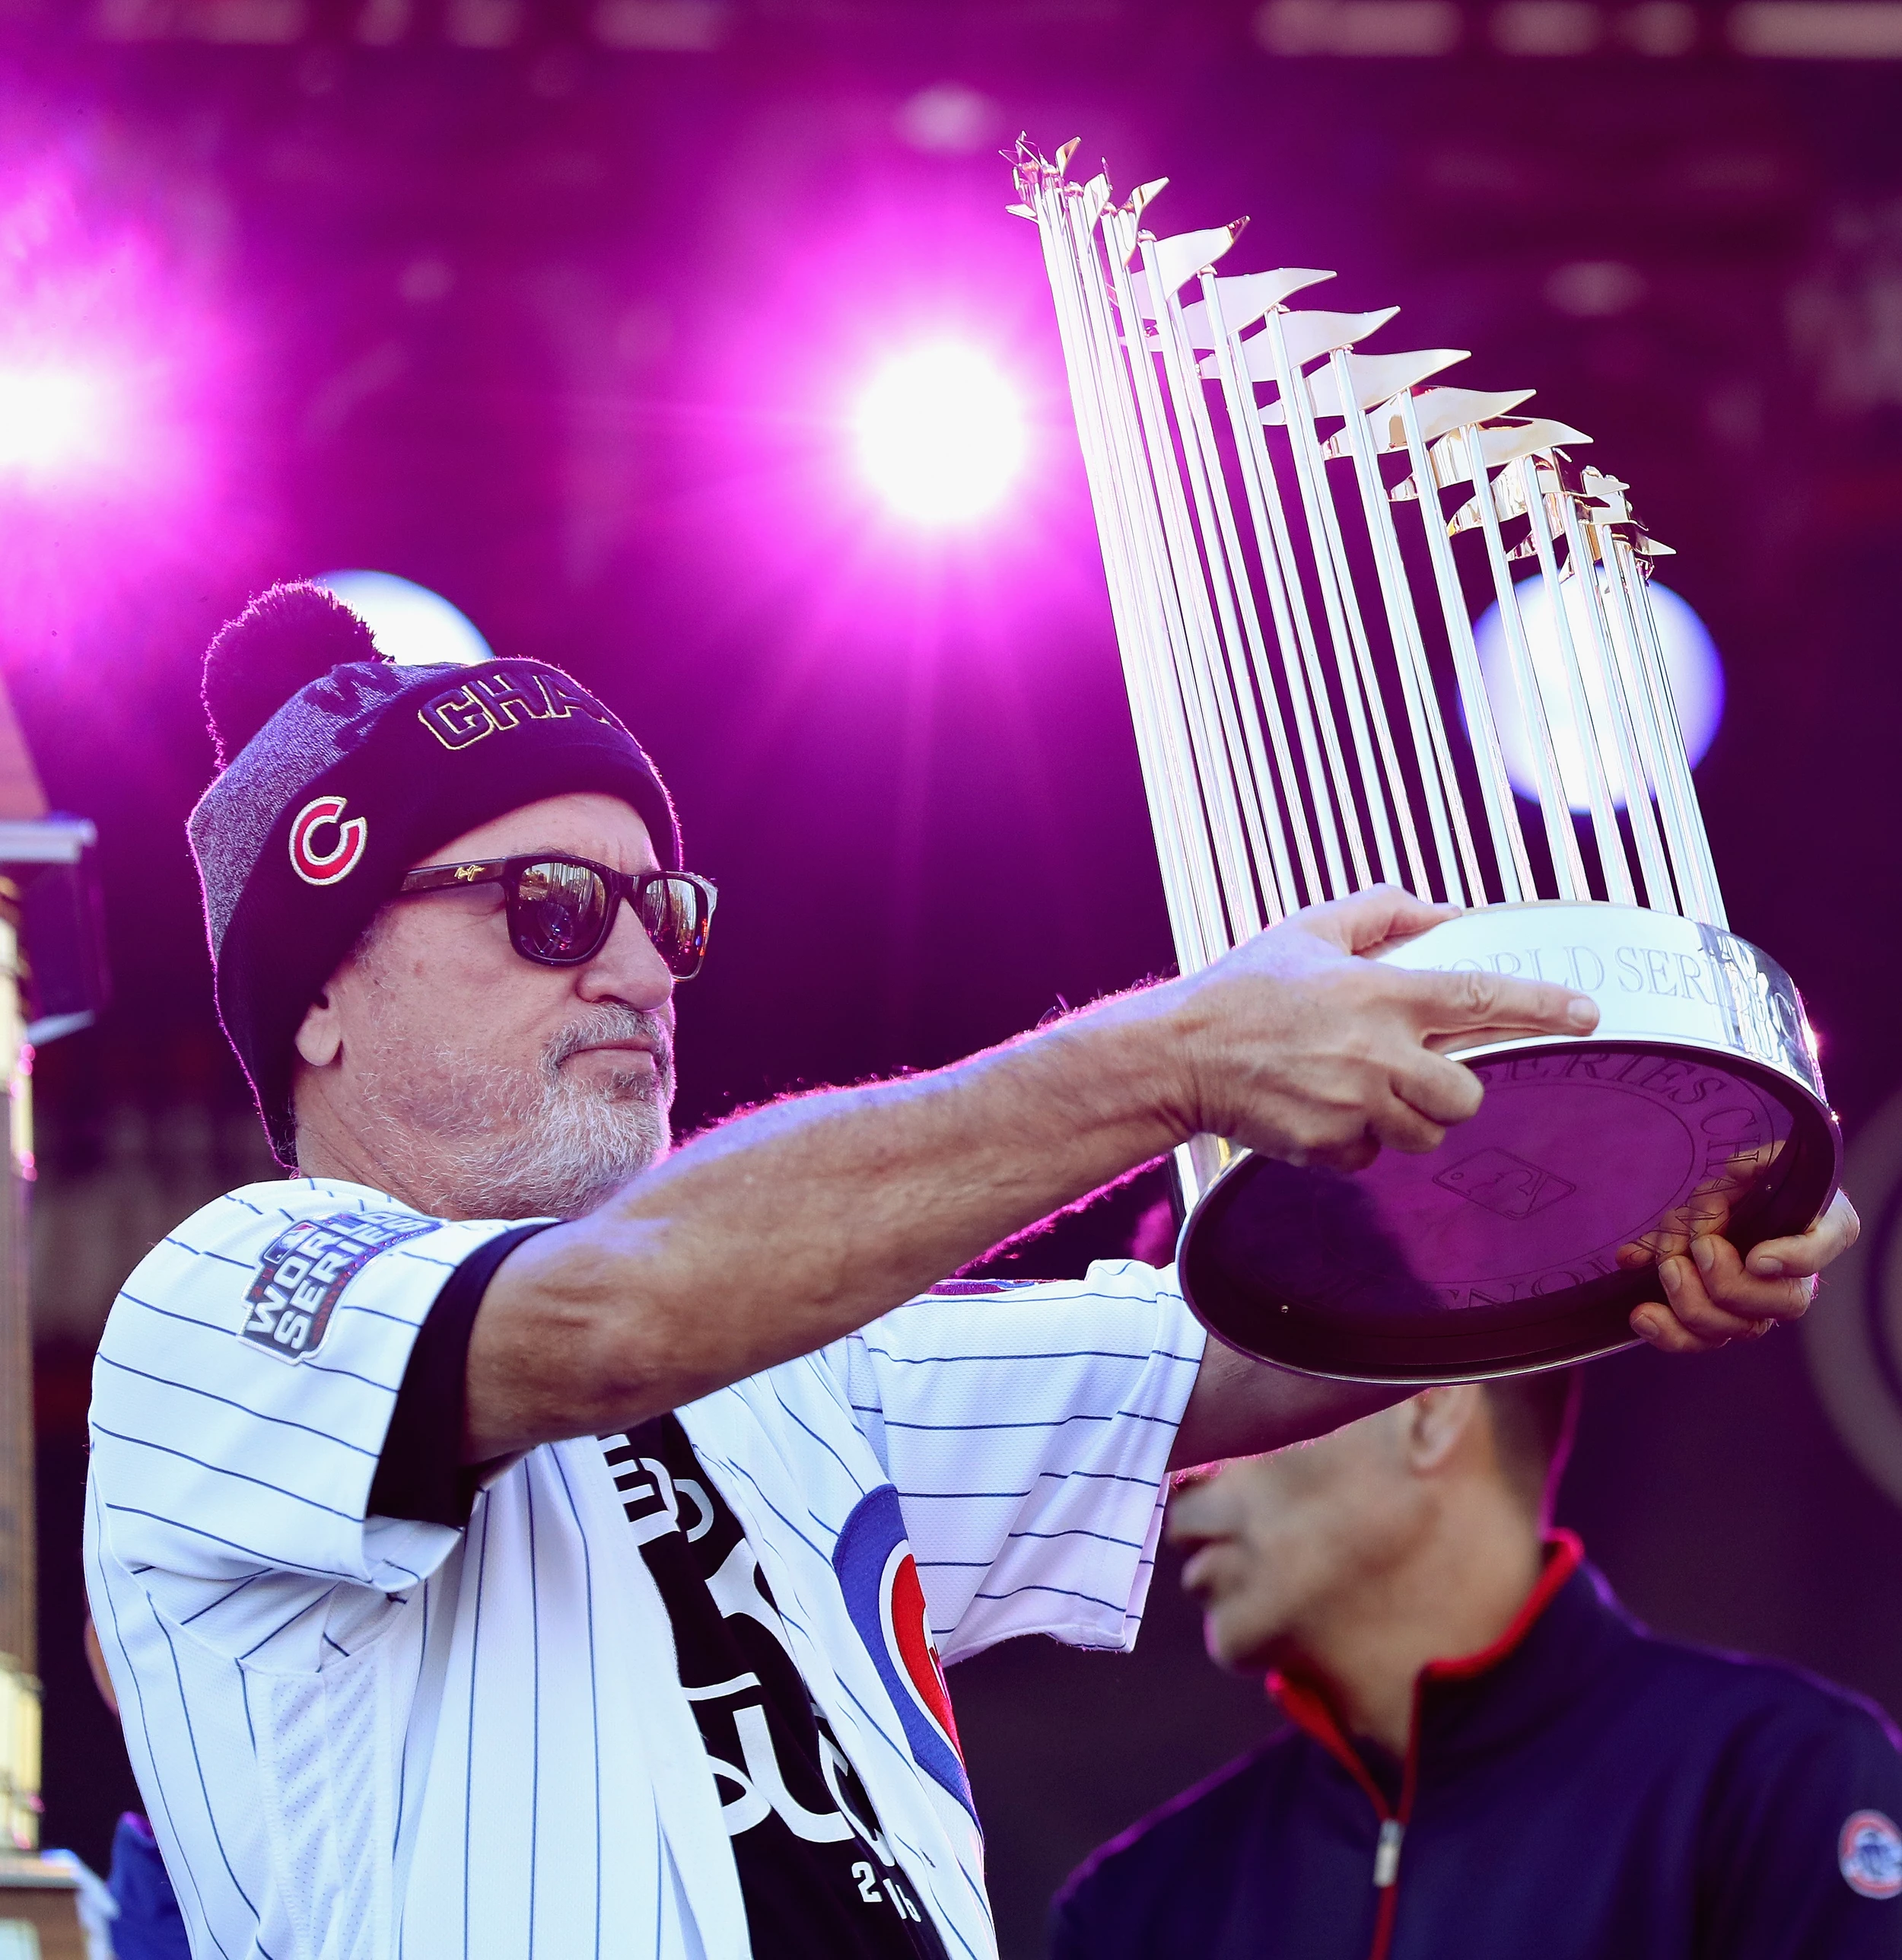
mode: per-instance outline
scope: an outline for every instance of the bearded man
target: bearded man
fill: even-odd
[[[698,968],[715,894],[683,869],[673,810],[652,764],[615,715],[558,669],[515,658],[469,668],[393,667],[337,603],[308,586],[269,592],[213,642],[205,686],[221,769],[192,816],[221,1013],[289,1181],[235,1191],[189,1219],[138,1267],[112,1311],[95,1374],[87,1558],[93,1608],[140,1783],[199,1957],[355,1955],[976,1956],[993,1952],[975,1818],[939,1663],[1022,1632],[1126,1647],[1141,1616],[1168,1465],[1263,1449],[1328,1430],[1395,1398],[1266,1369],[1204,1344],[1167,1271],[1099,1265],[1083,1284],[921,1294],[993,1242],[1201,1130],[1292,1158],[1354,1166],[1383,1147],[1427,1150],[1480,1102],[1476,1078],[1438,1052],[1482,1036],[1588,1030],[1592,1003],[1548,985],[1395,971],[1360,956],[1445,915],[1389,889],[1290,920],[1200,974],[1131,994],[935,1074],[778,1102],[667,1152],[674,988]],[[1640,1330],[1670,1348],[1704,1348],[1802,1311],[1812,1273],[1853,1233],[1846,1207],[1802,1239],[1671,1261]]]

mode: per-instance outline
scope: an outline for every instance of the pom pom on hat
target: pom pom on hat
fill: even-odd
[[[204,660],[202,696],[216,752],[216,766],[222,772],[278,710],[306,686],[345,663],[379,661],[382,657],[365,623],[332,593],[313,583],[278,584],[253,600],[243,612],[222,628],[211,643]]]

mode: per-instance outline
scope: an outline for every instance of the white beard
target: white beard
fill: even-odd
[[[554,1039],[532,1076],[444,1048],[357,1076],[376,1156],[421,1209],[476,1218],[574,1217],[590,1211],[666,1153],[671,1139],[669,1113],[674,1087],[666,1025],[656,1017],[604,1003]],[[564,1072],[561,1064],[575,1052],[606,1042],[631,1039],[652,1043],[654,1061],[587,1080]]]

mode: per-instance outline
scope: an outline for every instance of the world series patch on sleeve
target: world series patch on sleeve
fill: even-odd
[[[439,1222],[411,1214],[359,1212],[294,1221],[267,1246],[245,1298],[250,1312],[241,1333],[280,1360],[295,1363],[320,1347],[332,1315],[347,1286],[379,1252],[438,1230]]]

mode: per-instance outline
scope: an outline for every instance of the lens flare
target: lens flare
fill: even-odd
[[[860,399],[854,420],[859,459],[867,477],[895,511],[923,525],[957,524],[981,517],[996,506],[1010,488],[1023,462],[1026,443],[1022,410],[1016,391],[982,354],[969,347],[945,343],[918,349],[894,361],[878,374]]]
[[[0,367],[0,476],[43,480],[65,477],[84,470],[103,460],[110,431],[109,390],[101,377],[82,370],[56,367]]]
[[[1699,615],[1678,595],[1653,580],[1649,588],[1666,672],[1689,760],[1694,768],[1713,740],[1724,708],[1725,682],[1719,652]],[[1560,639],[1554,624],[1543,578],[1531,578],[1519,586],[1519,599],[1567,800],[1576,812],[1590,807],[1584,752],[1572,713]],[[1532,742],[1514,686],[1505,632],[1495,603],[1474,626],[1477,652],[1509,778],[1521,795],[1538,800]],[[1576,648],[1589,648],[1593,630],[1586,599],[1573,580],[1565,582],[1566,617]],[[1607,718],[1595,660],[1585,660],[1588,705],[1600,722]],[[1616,754],[1605,754],[1600,759],[1615,803],[1623,804],[1621,768]]]
[[[395,574],[372,570],[343,570],[323,574],[314,581],[351,609],[367,625],[380,651],[396,665],[476,664],[494,658],[491,648],[471,621],[450,601],[428,588]]]

